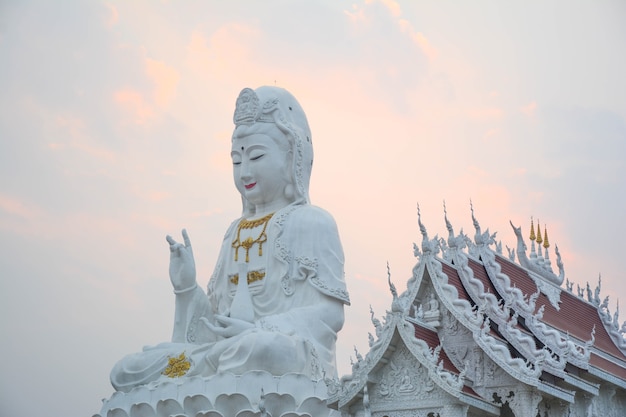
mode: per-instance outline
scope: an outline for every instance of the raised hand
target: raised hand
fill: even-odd
[[[169,235],[165,237],[170,246],[170,260],[169,273],[171,281],[175,291],[182,291],[193,288],[196,284],[196,272],[192,249],[189,237],[186,230],[183,228],[182,233],[184,244],[178,243]]]

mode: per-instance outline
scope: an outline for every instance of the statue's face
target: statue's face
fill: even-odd
[[[281,148],[275,140],[264,134],[255,133],[250,135],[234,139],[232,143],[231,157],[233,164],[234,181],[237,189],[244,198],[251,204],[255,206],[255,212],[259,214],[272,212],[286,206],[290,203],[285,195],[285,189],[291,181],[290,171],[291,155],[289,151]]]

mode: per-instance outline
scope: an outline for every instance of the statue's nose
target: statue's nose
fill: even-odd
[[[252,178],[251,171],[250,173],[249,165],[247,162],[243,161],[241,164],[240,169],[240,179],[244,181],[249,180]]]

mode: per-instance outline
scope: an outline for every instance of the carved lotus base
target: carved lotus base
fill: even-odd
[[[240,376],[229,374],[220,374],[210,377],[173,378],[138,387],[127,393],[115,392],[110,399],[105,400],[101,412],[93,417],[254,417],[293,417],[300,416],[323,417],[329,416],[333,411],[326,406],[327,389],[323,380],[313,381],[301,374],[288,374],[277,378],[264,371],[252,371]]]

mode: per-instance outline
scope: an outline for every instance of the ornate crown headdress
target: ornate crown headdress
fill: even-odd
[[[279,103],[278,98],[271,98],[261,105],[260,100],[255,91],[249,88],[244,88],[240,93],[236,101],[236,107],[233,118],[234,122],[236,126],[243,125],[250,125],[259,122],[273,123],[275,120],[272,114],[275,110],[279,108]]]

